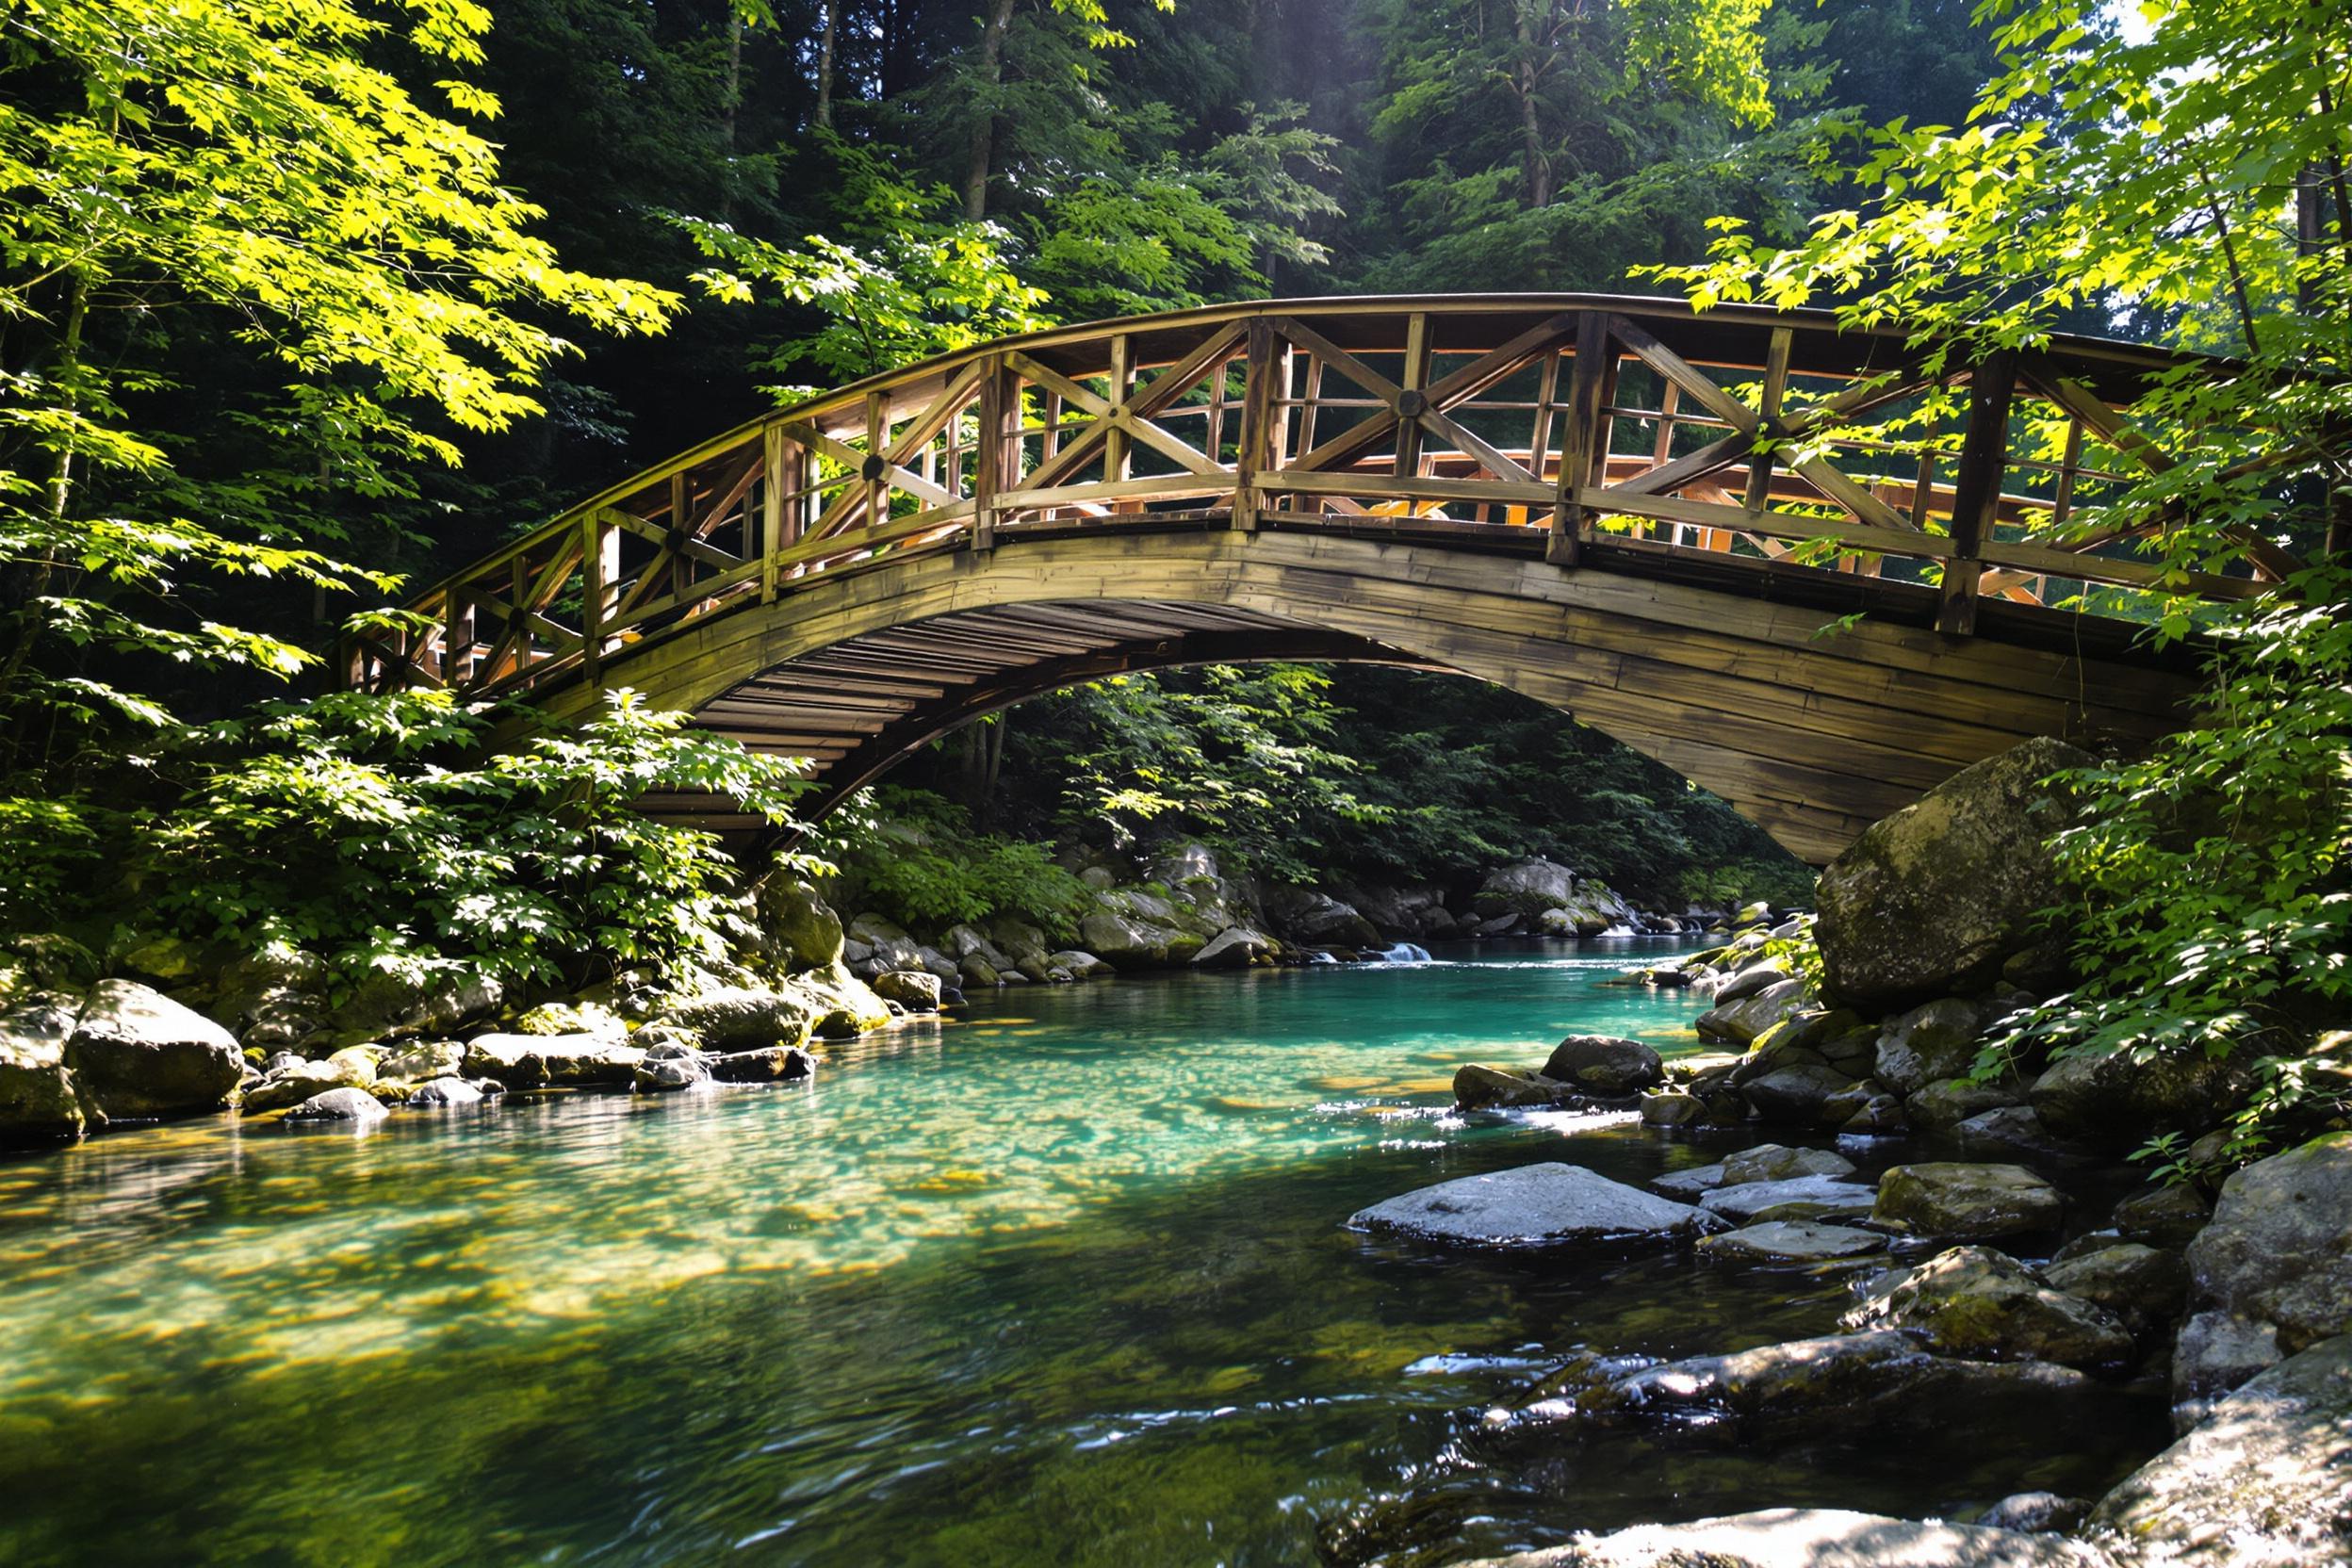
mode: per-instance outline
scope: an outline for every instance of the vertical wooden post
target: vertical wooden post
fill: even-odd
[[[1416,312],[1409,317],[1401,379],[1401,394],[1396,407],[1397,420],[1393,473],[1396,478],[1417,475],[1422,448],[1422,431],[1418,417],[1427,404],[1423,390],[1427,384],[1430,358],[1429,323],[1427,312]],[[1415,508],[1409,503],[1407,513],[1412,515]]]
[[[510,612],[504,638],[513,645],[515,671],[518,675],[528,670],[533,660],[533,640],[527,615],[530,607],[531,576],[526,555],[518,553],[511,562],[509,596]]]
[[[992,549],[996,517],[994,497],[1004,486],[1005,377],[1001,355],[988,358],[979,385],[974,481],[974,509],[972,540],[973,551],[985,553]]]
[[[884,400],[879,393],[869,393],[865,400],[866,457],[861,473],[865,496],[865,527],[876,529],[889,521],[888,489],[884,482],[884,452],[888,443],[888,420]]]
[[[590,686],[600,689],[602,685],[603,624],[608,612],[606,596],[615,573],[607,558],[607,537],[617,556],[618,531],[607,525],[602,510],[592,510],[580,518],[582,593],[581,626],[583,665]]]
[[[1944,567],[1938,630],[1952,635],[1973,634],[1983,565],[1978,552],[1994,531],[2007,450],[2007,425],[2016,375],[2016,356],[2011,351],[1997,351],[1975,368],[1970,380],[1968,421],[1956,470],[1951,531],[1952,553]]]
[[[1132,349],[1127,334],[1114,335],[1110,346],[1107,400],[1114,409],[1124,409],[1131,396],[1133,378]],[[1113,420],[1105,431],[1103,478],[1108,482],[1130,478],[1131,446],[1127,433]],[[1134,510],[1134,503],[1113,502],[1110,511]]]
[[[1762,436],[1777,435],[1780,411],[1787,380],[1793,337],[1792,328],[1775,328],[1771,335],[1761,395]],[[1750,511],[1764,511],[1770,500],[1773,459],[1770,453],[1751,451],[1742,505]]]
[[[475,606],[461,581],[451,586],[445,596],[442,664],[441,676],[445,686],[455,691],[469,683],[472,672],[473,653],[477,639]]]
[[[762,433],[762,500],[758,549],[761,563],[760,596],[763,603],[775,600],[779,580],[777,556],[787,541],[786,498],[789,489],[786,461],[786,440],[779,426],[770,425]]]
[[[1235,485],[1230,516],[1230,527],[1247,532],[1254,532],[1258,526],[1257,475],[1268,465],[1272,445],[1272,427],[1275,417],[1277,358],[1271,323],[1257,318],[1248,324],[1245,392],[1240,437],[1235,459]]]
[[[681,541],[691,536],[689,525],[689,495],[687,475],[682,471],[672,475],[669,483],[669,526],[673,540]],[[669,569],[670,592],[674,595],[682,595],[690,585],[690,559],[681,548],[673,548]]]
[[[1587,525],[1585,509],[1576,497],[1578,490],[1589,483],[1603,449],[1604,359],[1610,352],[1609,340],[1599,311],[1586,311],[1579,317],[1576,352],[1572,363],[1570,393],[1546,560],[1558,565],[1576,567]]]

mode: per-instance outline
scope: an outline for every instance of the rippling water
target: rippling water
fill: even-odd
[[[0,1561],[12,1564],[940,1563],[1305,1563],[1386,1552],[1433,1561],[1640,1519],[1805,1500],[1922,1511],[2117,1473],[2146,1421],[2137,1408],[2046,1455],[2003,1451],[1923,1476],[1918,1451],[1753,1454],[1647,1439],[1494,1462],[1462,1448],[1459,1417],[1523,1383],[1564,1346],[1690,1354],[1824,1330],[1842,1294],[1840,1278],[1710,1271],[1680,1257],[1599,1263],[1445,1257],[1339,1230],[1355,1207],[1411,1186],[1536,1158],[1573,1158],[1630,1181],[1713,1156],[1638,1129],[1555,1117],[1464,1121],[1446,1113],[1451,1071],[1471,1059],[1533,1065],[1561,1033],[1607,1030],[1689,1050],[1689,1001],[1595,985],[1651,943],[1482,951],[1476,961],[1034,988],[979,1001],[962,1022],[911,1027],[833,1052],[813,1086],[675,1097],[571,1096],[411,1116],[360,1137],[210,1122],[134,1133],[0,1165]]]

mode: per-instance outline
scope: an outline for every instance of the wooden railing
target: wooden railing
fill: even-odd
[[[2096,510],[2137,473],[2167,460],[2118,413],[2172,359],[2119,345],[2078,339],[1929,376],[1897,335],[1839,331],[1826,316],[1723,309],[1698,316],[1676,302],[1588,295],[1280,301],[1126,319],[1030,335],[872,379],[777,410],[595,497],[416,596],[408,628],[345,639],[336,667],[346,684],[524,692],[577,678],[599,682],[637,646],[829,578],[922,552],[996,549],[1028,537],[1112,530],[1326,528],[1527,549],[1572,568],[1596,537],[1647,548],[1937,583],[1942,630],[1968,635],[1986,597],[2040,604],[2084,592],[2246,596],[2295,565],[2275,545],[2246,540],[2250,577],[2168,574],[2134,548],[2145,529]]]

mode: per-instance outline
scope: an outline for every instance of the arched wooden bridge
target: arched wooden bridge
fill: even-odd
[[[2184,659],[2153,654],[2122,611],[2157,591],[2247,596],[2295,564],[2252,540],[2253,577],[2166,579],[2097,507],[2135,467],[2165,460],[2116,413],[2168,359],[2115,344],[2078,339],[1930,377],[1898,335],[1842,332],[1827,318],[1586,295],[1312,300],[1238,304],[1037,333],[877,377],[770,414],[590,499],[419,596],[415,630],[345,643],[340,676],[363,688],[415,683],[527,694],[560,714],[585,711],[604,686],[629,685],[757,748],[811,759],[829,802],[956,724],[1049,689],[1120,671],[1266,659],[1378,662],[1462,672],[1547,701],[1719,792],[1814,862],[1965,764],[2033,734],[2147,738],[2177,725],[2190,682]],[[748,826],[725,802],[666,797],[648,808],[721,828]]]

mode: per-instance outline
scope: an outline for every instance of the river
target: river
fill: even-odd
[[[1764,1452],[1685,1433],[1497,1457],[1463,1436],[1476,1415],[1576,1345],[1665,1355],[1723,1349],[1826,1330],[1851,1275],[1713,1269],[1683,1256],[1608,1261],[1447,1256],[1341,1230],[1356,1207],[1426,1183],[1541,1158],[1575,1159],[1629,1182],[1719,1156],[1633,1126],[1565,1116],[1459,1119],[1447,1113],[1449,1075],[1465,1061],[1534,1066],[1563,1033],[1616,1032],[1690,1051],[1690,999],[1597,982],[1667,942],[1492,945],[1455,961],[1030,988],[977,999],[965,1016],[833,1048],[813,1086],[673,1097],[558,1096],[396,1119],[360,1138],[213,1121],[122,1134],[0,1165],[0,1563],[37,1565],[822,1564],[1117,1565],[1443,1561],[1633,1521],[1805,1501],[1915,1513],[1978,1506],[2030,1485],[2081,1491],[2119,1474],[2151,1444],[2150,1406],[2124,1400],[2042,1455],[1955,1436],[1950,1452],[1868,1441]]]

